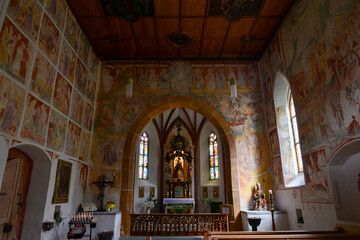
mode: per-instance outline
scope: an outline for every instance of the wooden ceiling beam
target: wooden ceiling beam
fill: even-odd
[[[240,18],[254,19],[257,18],[269,19],[281,19],[285,18],[283,16],[275,15],[270,15],[266,16],[257,16],[259,17],[253,16],[244,16]],[[94,19],[101,19],[104,17],[102,16],[93,15],[90,15],[86,16],[79,16],[78,19],[79,21],[83,20]],[[161,15],[163,16],[155,16],[157,17],[151,16],[142,16],[139,18],[145,18],[162,19],[166,19],[170,18],[171,19],[178,18],[178,16],[167,16]],[[187,19],[191,19],[196,18],[200,19],[204,18],[204,16],[194,15],[196,16],[185,15],[187,16],[182,16],[182,18]],[[107,15],[103,16],[107,19],[115,19],[119,18],[124,19],[120,16],[105,16]],[[207,18],[224,18],[221,16],[207,16]]]
[[[201,58],[201,54],[203,46],[203,41],[205,29],[205,24],[207,16],[207,14],[209,6],[209,1],[211,0],[206,0],[205,13],[204,12],[203,22],[202,29],[201,38],[199,46],[199,52],[198,56],[199,60]]]
[[[231,23],[229,23],[227,27],[225,35],[223,39],[223,41],[219,55],[219,58],[222,59],[223,52],[226,40],[227,40],[228,33],[231,25]]]

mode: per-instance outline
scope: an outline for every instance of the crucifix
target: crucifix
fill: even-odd
[[[103,207],[104,195],[104,191],[106,187],[110,184],[114,184],[114,181],[106,181],[106,176],[104,175],[103,174],[101,178],[103,180],[99,181],[94,181],[93,184],[94,184],[98,187],[99,191],[99,194],[97,198],[100,202],[100,206],[99,211],[105,211],[105,209]]]

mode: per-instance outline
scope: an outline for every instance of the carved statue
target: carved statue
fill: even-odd
[[[262,211],[266,211],[267,209],[267,203],[265,197],[264,191],[262,190],[259,182],[258,181],[255,187],[254,196],[255,210]]]

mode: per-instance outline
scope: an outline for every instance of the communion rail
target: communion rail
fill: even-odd
[[[220,232],[229,231],[229,226],[228,215],[224,214],[171,214],[156,213],[152,214],[131,214],[131,225],[130,236],[163,236],[182,235],[187,236],[204,235],[204,232],[210,231],[215,232]]]
[[[264,240],[268,239],[275,240],[315,240],[319,239],[326,240],[334,239],[349,240],[360,240],[360,233],[344,233],[340,231],[315,231],[297,230],[295,231],[287,231],[257,232],[234,231],[230,232],[210,232],[204,233],[204,240],[236,240],[240,239],[245,240],[254,240],[258,239]]]

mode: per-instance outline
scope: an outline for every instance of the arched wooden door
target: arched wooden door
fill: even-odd
[[[25,211],[27,196],[30,184],[32,165],[32,161],[25,154],[20,151],[12,148],[9,152],[8,158],[3,177],[2,185],[0,191],[0,240],[21,239],[22,228]]]

